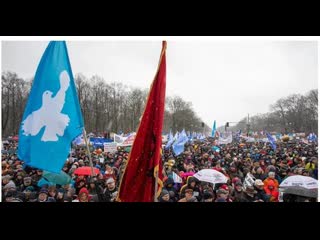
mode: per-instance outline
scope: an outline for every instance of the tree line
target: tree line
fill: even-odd
[[[102,77],[96,75],[89,78],[80,73],[75,75],[75,82],[82,112],[84,119],[86,131],[98,133],[113,132],[118,133],[122,132],[126,133],[136,131],[143,113],[144,108],[149,89],[143,89],[130,87],[118,82],[107,83]],[[18,133],[24,110],[32,84],[32,79],[27,80],[20,78],[15,72],[6,71],[2,73],[2,136],[17,135]],[[209,132],[210,128],[198,117],[194,111],[191,103],[185,101],[179,96],[167,97],[166,98],[163,132],[168,133],[171,129],[173,132],[184,130],[192,132]]]
[[[245,117],[238,122],[239,123],[234,126],[227,129],[233,131],[241,130],[245,132],[249,132],[253,131],[253,132],[265,130],[271,132],[278,132],[283,134],[288,133],[296,132],[297,133],[301,132],[310,133],[314,132],[314,133],[318,134],[318,89],[313,89],[303,95],[301,94],[292,94],[286,97],[278,99],[275,103],[270,106],[270,112],[263,114],[255,115],[249,118],[249,123],[247,117]]]

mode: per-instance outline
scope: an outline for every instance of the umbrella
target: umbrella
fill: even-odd
[[[53,183],[46,180],[42,177],[38,182],[37,185],[38,187],[42,188],[43,185],[53,186],[57,185]]]
[[[318,187],[318,181],[315,179],[310,177],[298,175],[294,175],[287,178],[281,183],[279,187],[285,188],[288,187],[300,187],[308,189],[317,189]]]
[[[12,140],[17,141],[19,140],[19,137],[18,136],[14,136],[13,138],[12,136]]]
[[[293,194],[301,196],[310,197],[317,197],[318,193],[317,188],[318,190],[318,181],[315,179],[310,177],[298,175],[294,175],[296,176],[291,176],[287,178],[281,183],[279,187],[283,189],[281,190],[285,193]]]
[[[75,170],[74,173],[74,174],[79,175],[91,175],[91,167],[87,166],[83,166],[85,167],[80,167]],[[98,168],[93,167],[93,170],[95,174],[99,174],[100,172]]]
[[[71,182],[71,178],[68,174],[63,171],[61,171],[58,175],[57,173],[53,173],[46,171],[44,171],[42,176],[46,181],[57,184],[61,185],[65,185],[70,183]]]
[[[281,189],[280,187],[282,193],[292,194],[300,196],[308,197],[313,198],[317,198],[318,196],[318,189],[308,189],[301,187],[297,186],[295,187],[288,187],[284,189]]]
[[[214,184],[221,183],[226,183],[228,179],[227,178],[226,176],[225,176],[221,173],[215,170],[211,169],[205,169],[201,170],[195,174],[193,176],[201,181],[209,182]]]

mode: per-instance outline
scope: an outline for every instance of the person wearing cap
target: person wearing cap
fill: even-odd
[[[229,186],[227,184],[223,184],[218,188],[221,189],[222,189],[226,191],[227,192],[227,196],[226,201],[228,202],[232,202],[232,200],[230,196],[231,191]]]
[[[197,185],[197,179],[191,176],[190,175],[187,179],[187,184],[181,187],[180,192],[180,199],[184,198],[185,196],[185,190],[188,189],[192,189],[193,191],[193,196],[195,196],[199,202],[200,200],[201,202],[201,196],[199,187]]]
[[[197,198],[193,196],[193,189],[186,189],[185,192],[185,197],[180,199],[178,202],[198,202]]]
[[[256,179],[254,185],[255,189],[257,192],[256,197],[258,198],[256,199],[264,202],[268,202],[269,200],[269,198],[266,193],[264,189],[264,184],[261,179]]]
[[[114,202],[116,199],[118,192],[115,182],[115,180],[111,177],[112,178],[108,178],[105,183],[106,185],[104,186],[106,186],[103,193],[103,201],[108,202]]]
[[[37,202],[47,202],[48,200],[48,190],[46,188],[42,188],[39,192],[39,193],[38,197]]]
[[[223,188],[219,188],[216,192],[217,197],[215,201],[216,202],[227,202],[229,192]]]

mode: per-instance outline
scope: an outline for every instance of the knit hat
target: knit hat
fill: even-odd
[[[48,190],[46,188],[42,188],[39,193],[39,194],[44,193],[48,195]]]
[[[89,195],[89,193],[87,189],[87,188],[84,187],[80,189],[79,195],[82,195],[80,194],[85,193],[87,195]]]

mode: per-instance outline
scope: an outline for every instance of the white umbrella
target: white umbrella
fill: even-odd
[[[317,198],[318,194],[318,181],[315,179],[310,177],[298,175],[297,175],[286,178],[280,185],[280,190],[283,189],[282,192],[301,196]]]
[[[192,176],[194,177],[201,181],[208,182],[215,184],[220,183],[226,183],[228,179],[227,178],[226,176],[225,176],[221,173],[213,169],[205,169],[201,170]]]
[[[294,175],[287,178],[281,183],[279,187],[285,188],[290,187],[301,187],[307,189],[317,189],[318,187],[318,181],[315,179],[310,177],[298,175]]]

